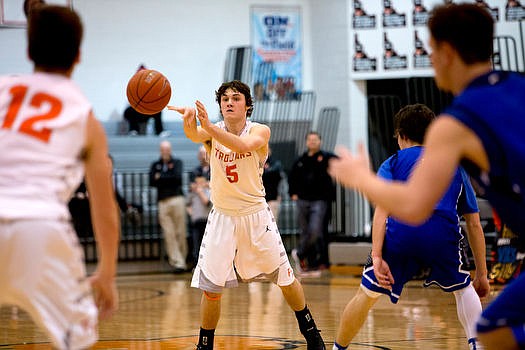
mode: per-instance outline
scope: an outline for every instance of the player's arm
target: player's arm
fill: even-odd
[[[354,155],[344,148],[339,148],[339,158],[330,160],[330,174],[345,186],[355,188],[363,193],[368,199],[386,210],[390,214],[408,223],[418,225],[424,222],[432,213],[435,205],[449,186],[461,158],[467,157],[473,160],[474,152],[468,148],[481,147],[478,138],[461,123],[450,117],[440,116],[429,128],[425,141],[425,148],[420,161],[407,182],[388,182],[379,178],[370,170],[368,160],[362,146],[358,155]]]
[[[200,101],[196,101],[196,104],[198,112],[198,118],[202,127],[211,137],[235,152],[242,153],[259,150],[260,149],[267,146],[270,138],[270,129],[268,126],[260,124],[252,128],[249,134],[241,137],[220,128],[216,125],[210,122],[205,107]]]
[[[375,207],[372,223],[372,251],[371,253],[372,257],[382,257],[383,244],[384,242],[386,231],[386,221],[388,216],[386,211],[385,211],[380,207]]]
[[[488,279],[488,272],[486,262],[486,249],[484,233],[480,221],[479,213],[470,213],[468,214],[462,214],[465,220],[468,239],[469,244],[473,254],[475,266],[476,266],[475,275],[473,282],[474,288],[480,297],[484,297],[488,295],[490,290],[490,287]]]
[[[241,137],[220,128],[213,124],[211,124],[207,131],[213,138],[230,149],[235,152],[242,153],[259,150],[268,144],[270,136],[270,130],[268,126],[264,125],[259,125],[252,127],[249,134]]]
[[[202,127],[197,125],[196,112],[194,108],[190,107],[185,107],[167,106],[168,110],[176,111],[182,115],[183,121],[183,126],[184,132],[187,138],[196,143],[200,143],[207,144],[211,137]]]
[[[470,179],[463,168],[460,166],[459,171],[461,175],[463,183],[463,189],[456,205],[458,214],[465,219],[467,235],[469,244],[472,251],[476,268],[473,283],[474,288],[480,297],[484,297],[488,295],[490,288],[487,275],[488,275],[486,260],[486,249],[484,233],[480,220],[479,209],[475,192],[472,186]]]
[[[387,262],[383,260],[382,255],[383,246],[386,232],[386,222],[388,215],[388,213],[380,207],[376,207],[374,213],[372,225],[372,250],[371,255],[374,269],[374,273],[379,284],[386,289],[391,289],[391,284],[394,284],[394,279]]]
[[[97,244],[98,262],[96,270],[91,278],[95,296],[95,300],[99,308],[101,318],[108,318],[118,308],[118,296],[115,284],[116,267],[118,255],[120,221],[112,181],[112,173],[111,162],[108,156],[108,149],[106,136],[100,123],[95,118],[91,113],[87,122],[87,132],[85,154],[85,175],[87,187],[90,195],[90,207],[95,236]]]

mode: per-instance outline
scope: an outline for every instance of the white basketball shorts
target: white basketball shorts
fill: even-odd
[[[56,348],[61,349],[80,349],[90,347],[97,339],[97,310],[91,292],[91,288],[86,276],[83,253],[75,233],[68,222],[51,220],[0,220],[0,304],[9,304],[18,306],[28,312],[37,325],[46,330]]]
[[[234,287],[238,286],[237,277],[246,282],[265,277],[280,286],[286,286],[292,284],[295,278],[291,267],[275,221],[269,207],[266,208],[255,213],[243,216],[236,216],[226,215],[213,208],[209,214],[208,221],[199,254],[199,259],[193,275],[191,286],[210,292],[221,293],[224,287]]]

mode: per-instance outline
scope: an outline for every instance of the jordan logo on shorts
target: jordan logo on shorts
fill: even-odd
[[[268,232],[271,231],[268,225],[266,225],[266,231],[264,232]]]

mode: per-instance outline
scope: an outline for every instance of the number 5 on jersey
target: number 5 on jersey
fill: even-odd
[[[238,182],[239,178],[238,173],[236,170],[237,169],[237,165],[235,164],[231,165],[227,165],[226,168],[226,176],[228,180],[230,183],[234,183]]]

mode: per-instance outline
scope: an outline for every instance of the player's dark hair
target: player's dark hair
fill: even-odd
[[[231,89],[244,95],[246,102],[246,106],[249,107],[246,114],[247,117],[250,117],[253,111],[253,101],[250,90],[250,87],[246,84],[238,80],[234,80],[232,81],[223,83],[215,93],[216,95],[216,101],[220,106],[221,102],[221,98],[225,93],[227,89]]]
[[[413,104],[402,107],[394,116],[394,123],[395,137],[400,136],[411,140],[420,144],[422,144],[424,139],[425,133],[429,125],[435,118],[434,112],[424,104]]]
[[[441,42],[447,42],[457,51],[461,58],[465,63],[470,64],[481,62],[485,62],[491,59],[493,51],[494,22],[490,13],[485,9],[475,4],[449,4],[437,6],[432,11],[428,23],[428,27],[432,37],[438,44]]]
[[[59,6],[46,5],[39,7],[32,11],[29,20],[27,33],[28,41],[28,51],[30,59],[34,62],[35,66],[48,70],[67,70],[72,67],[78,55],[83,35],[83,28],[80,17],[70,8]]]
[[[27,19],[34,9],[40,6],[45,5],[45,1],[43,0],[24,0],[23,6],[23,10],[26,17]]]

